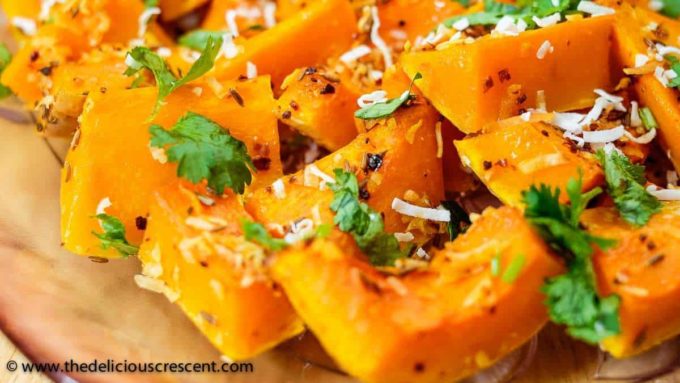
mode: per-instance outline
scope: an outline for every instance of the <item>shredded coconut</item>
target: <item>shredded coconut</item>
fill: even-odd
[[[41,21],[45,21],[49,19],[51,10],[57,3],[64,4],[66,0],[42,0],[41,5],[40,11],[39,18]]]
[[[275,26],[277,22],[276,21],[276,15],[277,5],[275,1],[270,1],[265,3],[263,8],[264,14],[265,27],[269,29]]]
[[[520,33],[525,31],[527,27],[527,23],[523,19],[519,18],[515,18],[511,16],[507,15],[501,18],[496,25],[492,33],[496,33],[501,35],[516,36]]]
[[[343,62],[347,64],[354,62],[360,58],[368,55],[371,51],[370,47],[362,44],[348,51],[341,55],[339,59]]]
[[[106,213],[106,209],[112,206],[111,199],[108,197],[101,199],[96,208],[96,213],[97,215],[104,214]]]
[[[676,201],[680,200],[680,189],[662,189],[655,185],[649,185],[646,189],[651,195],[662,201]]]
[[[638,103],[635,101],[631,101],[630,123],[631,128],[632,127],[638,127],[642,126],[642,122],[641,119],[639,115],[638,107]]]
[[[415,238],[413,234],[409,232],[404,232],[406,233],[394,233],[394,235],[398,242],[410,242],[414,240],[414,238]]]
[[[161,9],[157,7],[151,7],[145,9],[140,15],[138,21],[138,32],[137,37],[143,40],[147,30],[149,23],[153,16],[161,15]]]
[[[12,17],[11,22],[12,26],[18,28],[24,35],[31,36],[35,35],[37,32],[37,26],[35,21],[29,18],[21,17]]]
[[[410,204],[398,198],[395,198],[392,203],[391,208],[401,214],[433,221],[448,222],[452,219],[448,210],[428,208]]]
[[[380,25],[381,25],[378,13],[378,8],[374,5],[371,9],[371,13],[373,20],[370,35],[372,43],[381,51],[384,60],[385,68],[389,68],[393,65],[392,54],[390,49],[381,37],[380,38],[379,31]]]
[[[589,131],[583,131],[583,140],[588,143],[604,143],[613,142],[617,140],[622,137],[625,133],[625,129],[623,125],[620,125],[614,128],[605,130]]]
[[[258,72],[257,68],[255,64],[249,61],[248,61],[246,65],[246,75],[248,79],[252,79],[257,77],[258,73]]]
[[[628,139],[636,143],[641,144],[648,144],[653,141],[657,134],[656,129],[651,129],[651,130],[644,134],[640,136],[636,137],[629,133],[630,132],[625,131],[624,134]]]
[[[551,41],[545,40],[541,45],[537,51],[536,56],[539,60],[542,60],[548,53],[552,53],[554,50],[554,48],[550,42]]]
[[[357,103],[360,108],[365,108],[374,104],[380,103],[384,103],[388,101],[387,96],[387,92],[382,90],[378,90],[361,96],[357,99]]]
[[[548,27],[556,24],[560,22],[561,20],[561,14],[558,12],[551,15],[541,18],[536,17],[538,16],[533,16],[532,20],[536,23],[536,25],[542,28]]]
[[[594,17],[613,14],[616,13],[614,9],[597,4],[591,1],[581,0],[577,7],[577,10],[591,15]]]
[[[272,187],[275,197],[279,199],[283,199],[286,197],[285,186],[284,182],[280,179],[272,183]]]

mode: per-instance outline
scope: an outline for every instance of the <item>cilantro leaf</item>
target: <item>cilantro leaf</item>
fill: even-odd
[[[94,217],[98,219],[103,229],[103,233],[92,232],[93,235],[99,239],[102,249],[106,250],[110,248],[113,248],[119,252],[123,257],[127,257],[138,254],[139,249],[137,246],[131,245],[127,240],[125,227],[121,221],[116,217],[106,214],[99,214]]]
[[[279,251],[287,247],[288,245],[283,239],[273,238],[269,233],[264,226],[259,223],[243,220],[242,223],[242,227],[246,240],[254,242],[272,251]]]
[[[355,112],[355,117],[363,120],[384,118],[389,116],[392,114],[407,101],[412,99],[416,96],[411,93],[411,91],[415,81],[422,78],[421,73],[417,73],[412,80],[408,90],[403,93],[400,97],[388,100],[388,102],[376,103],[360,109]]]
[[[214,31],[202,29],[198,29],[189,32],[181,36],[178,41],[179,45],[180,45],[196,50],[200,51],[204,50],[207,45],[210,38],[216,40],[220,38],[225,34],[221,31]]]
[[[199,58],[190,68],[187,74],[183,77],[178,79],[170,70],[163,59],[156,53],[145,47],[136,47],[128,52],[129,64],[129,68],[125,71],[125,75],[130,76],[136,75],[139,71],[145,68],[153,73],[158,89],[158,97],[152,113],[152,119],[156,115],[165,98],[178,88],[200,77],[209,71],[214,65],[215,60],[221,48],[222,42],[221,38],[214,39],[209,37],[203,50]]]
[[[680,87],[680,60],[676,57],[672,55],[665,55],[664,58],[668,61],[670,65],[670,69],[676,74],[676,77],[670,80],[667,87]]]
[[[601,189],[597,188],[582,194],[582,175],[577,180],[571,179],[567,185],[567,193],[570,197],[571,205],[564,205],[559,202],[560,191],[558,187],[554,191],[547,185],[531,186],[529,190],[523,192],[523,198],[526,205],[525,216],[546,242],[566,260],[568,267],[567,273],[550,279],[545,283],[542,290],[547,296],[546,304],[551,318],[555,323],[566,325],[569,335],[594,344],[606,337],[620,332],[618,312],[619,300],[618,296],[599,297],[596,290],[595,275],[590,257],[593,252],[593,245],[605,249],[615,245],[614,241],[594,236],[588,233],[580,227],[579,220],[589,201],[601,193]]]
[[[6,68],[10,63],[12,59],[12,55],[7,47],[4,43],[0,43],[0,74],[2,74]],[[10,88],[4,85],[0,84],[0,100],[13,94]]]
[[[471,221],[466,211],[455,201],[451,200],[442,202],[442,206],[448,210],[451,214],[451,220],[449,221],[447,230],[449,235],[449,240],[452,241],[456,239],[460,234],[465,233],[471,224]]]
[[[680,15],[680,0],[664,0],[663,3],[663,8],[661,9],[661,13],[671,18],[675,19],[679,17]]]
[[[379,266],[393,265],[397,259],[404,256],[394,235],[385,232],[382,216],[367,205],[359,201],[359,188],[356,176],[352,173],[339,169],[334,169],[335,183],[328,185],[334,193],[334,198],[329,208],[337,213],[333,222],[344,232],[348,232],[352,234],[357,244],[368,257],[372,264]]]
[[[144,7],[148,9],[149,8],[151,8],[158,7],[159,3],[159,0],[144,0]]]
[[[235,193],[242,194],[246,185],[250,184],[252,180],[251,170],[254,171],[254,166],[244,143],[231,136],[228,131],[207,118],[191,112],[189,112],[178,120],[171,130],[166,130],[158,125],[152,125],[149,130],[151,137],[150,143],[152,147],[165,149],[169,161],[178,163],[177,174],[196,184],[205,179],[210,187],[219,195],[223,194],[225,187],[232,189]]]
[[[533,21],[533,17],[542,18],[557,13],[564,15],[568,12],[575,11],[578,5],[579,0],[558,0],[557,5],[553,4],[553,0],[532,0],[518,1],[516,5],[499,2],[492,0],[484,0],[484,11],[468,14],[456,15],[442,22],[447,28],[451,28],[454,23],[464,18],[466,18],[471,26],[478,25],[495,25],[503,16],[509,16],[518,19],[523,19],[527,24],[527,29],[531,29],[537,27]]]
[[[610,196],[612,197],[621,217],[633,225],[637,226],[641,226],[647,223],[652,215],[660,211],[661,205],[657,198],[650,194],[644,187],[646,180],[643,166],[632,164],[626,156],[613,150],[608,154],[601,149],[596,154],[596,155],[604,170],[607,184],[607,190]]]
[[[656,120],[653,114],[649,108],[648,107],[644,107],[639,109],[639,115],[643,125],[645,129],[650,130],[658,128],[658,125]]]

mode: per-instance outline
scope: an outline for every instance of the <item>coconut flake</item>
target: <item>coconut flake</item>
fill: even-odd
[[[57,3],[64,4],[66,0],[42,0],[41,5],[39,16],[40,21],[45,21],[49,19],[51,10]]]
[[[657,52],[659,55],[664,56],[668,54],[673,54],[680,55],[680,48],[672,46],[668,46],[658,43],[656,43],[655,47]]]
[[[362,44],[362,45],[357,46],[341,55],[339,60],[347,64],[353,63],[360,58],[371,53],[371,48],[366,45]]]
[[[662,189],[655,185],[649,185],[646,189],[651,195],[655,197],[661,201],[680,201],[680,189]]]
[[[361,96],[357,99],[357,103],[360,108],[365,108],[374,104],[380,103],[384,103],[388,101],[387,96],[387,92],[382,90],[378,90]]]
[[[541,18],[536,17],[538,16],[533,16],[532,20],[541,28],[549,27],[558,23],[561,21],[561,14],[558,12],[548,16]]]
[[[468,28],[470,25],[468,18],[461,18],[461,19],[452,24],[452,26],[455,30],[460,31],[462,31]]]
[[[274,193],[274,196],[279,199],[283,199],[286,197],[285,186],[284,182],[280,179],[279,179],[272,184],[272,188]]]
[[[580,123],[584,120],[585,115],[578,113],[565,113],[553,112],[552,123],[561,129],[568,132],[580,132],[582,124]]]
[[[545,40],[541,45],[537,51],[536,56],[539,60],[542,60],[548,53],[552,53],[554,50],[554,48],[550,42],[551,41]]]
[[[415,237],[414,236],[412,233],[408,232],[402,233],[397,233],[399,232],[395,233],[394,234],[395,239],[396,238],[398,242],[409,242],[413,241]]]
[[[631,101],[630,127],[638,127],[642,126],[642,122],[640,117],[639,114],[638,107],[638,103],[635,101]]]
[[[662,10],[664,6],[664,5],[663,1],[659,0],[650,0],[648,4],[648,8],[653,11],[657,12]]]
[[[581,0],[577,7],[577,10],[591,15],[594,17],[613,14],[616,13],[614,9],[597,4],[591,1]]]
[[[246,75],[248,79],[252,79],[257,77],[258,73],[258,72],[257,68],[255,64],[249,61],[246,64]]]
[[[628,139],[636,143],[641,144],[648,144],[653,141],[656,136],[656,129],[651,129],[646,133],[640,136],[636,137],[635,137],[631,134],[625,130],[624,134]]]
[[[146,33],[149,23],[153,16],[161,15],[161,9],[157,7],[151,7],[145,9],[140,15],[138,19],[138,32],[137,36],[139,39],[143,39]]]
[[[306,239],[314,234],[314,223],[310,218],[305,218],[291,224],[291,228],[289,233],[284,236],[284,241],[289,244],[293,244]]]
[[[430,260],[430,256],[429,255],[424,249],[420,248],[418,248],[415,254],[419,259],[426,260]]]
[[[239,50],[233,40],[234,38],[232,34],[226,33],[223,37],[223,41],[222,45],[220,49],[220,55],[223,55],[225,58],[230,59],[235,57],[239,54]]]
[[[371,9],[371,13],[373,21],[370,33],[370,37],[372,42],[381,52],[384,60],[385,68],[390,68],[393,64],[391,50],[380,36],[379,33],[379,29],[381,24],[378,13],[378,8],[374,5]]]
[[[106,209],[107,209],[112,206],[112,205],[111,201],[109,197],[104,197],[98,204],[96,210],[96,215],[106,214]]]
[[[625,133],[625,129],[623,125],[620,125],[614,128],[605,130],[589,131],[583,131],[583,137],[584,142],[591,143],[604,143],[613,142],[617,140],[622,137]]]
[[[643,66],[649,62],[649,58],[647,55],[641,54],[636,54],[635,57],[635,68],[639,68]]]
[[[35,21],[29,18],[16,16],[18,17],[12,17],[11,22],[12,26],[17,28],[25,35],[30,36],[34,36],[37,32],[37,26]]]
[[[450,222],[451,218],[449,210],[428,208],[410,204],[398,198],[394,198],[391,207],[394,210],[403,215],[434,221],[445,222]]]
[[[501,18],[492,32],[503,35],[512,36],[516,36],[520,33],[525,31],[527,27],[526,22],[520,18],[516,18],[506,15]]]
[[[265,3],[263,8],[265,27],[269,29],[275,26],[277,22],[276,19],[276,14],[277,6],[276,2],[270,1]]]
[[[322,171],[314,164],[311,164],[306,167],[304,172],[305,186],[311,186],[311,182],[308,182],[309,175],[312,175],[324,181],[319,183],[320,190],[324,190],[326,184],[331,184],[335,183],[335,179]]]
[[[666,174],[667,184],[669,188],[672,186],[677,186],[678,181],[679,179],[678,174],[675,170],[670,170],[666,172]]]
[[[527,122],[530,121],[531,117],[531,111],[528,111],[521,114],[520,117],[522,120]]]
[[[564,133],[564,137],[573,141],[577,144],[578,147],[583,147],[585,143],[584,139],[568,131]]]

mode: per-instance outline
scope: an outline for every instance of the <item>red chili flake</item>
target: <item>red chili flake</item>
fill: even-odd
[[[509,69],[503,69],[498,72],[498,77],[500,82],[502,83],[511,79],[511,76],[508,70]]]
[[[253,164],[258,171],[265,171],[269,169],[271,165],[271,159],[266,157],[261,157],[253,160]]]
[[[282,113],[282,118],[285,119],[290,119],[292,115],[292,114],[290,110],[286,110],[286,111]]]
[[[142,216],[138,216],[135,220],[135,225],[138,230],[142,231],[146,230],[147,226],[147,218],[146,218]]]
[[[483,85],[483,92],[485,93],[493,87],[494,85],[493,79],[492,79],[490,75],[484,82]]]
[[[334,94],[335,92],[335,88],[334,86],[330,84],[326,84],[324,88],[321,89],[320,94],[324,95],[325,94]]]

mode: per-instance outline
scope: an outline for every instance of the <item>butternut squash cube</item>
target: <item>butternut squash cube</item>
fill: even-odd
[[[564,138],[561,131],[549,124],[541,121],[528,122],[516,117],[489,126],[480,133],[454,142],[464,164],[471,168],[478,177],[496,197],[508,205],[521,208],[523,206],[521,192],[536,184],[545,184],[565,190],[569,178],[578,177],[579,171],[583,172],[583,190],[589,190],[603,182],[603,174],[598,162],[591,153],[579,150],[574,144]],[[567,201],[566,193],[562,193],[563,202]]]
[[[95,216],[99,202],[108,197],[112,205],[105,212],[120,219],[125,225],[128,241],[133,244],[141,243],[144,228],[135,226],[137,217],[147,217],[152,194],[170,182],[177,181],[176,163],[161,163],[153,157],[149,145],[149,117],[156,100],[157,89],[149,87],[129,90],[116,90],[104,93],[98,92],[91,94],[82,117],[81,126],[67,155],[66,164],[62,172],[61,202],[62,214],[62,238],[65,248],[77,254],[110,257],[118,256],[114,249],[103,250],[92,231],[102,231]],[[188,111],[203,115],[229,130],[232,135],[245,143],[258,171],[253,177],[252,188],[268,185],[283,173],[280,161],[277,123],[273,112],[274,102],[268,77],[261,77],[254,80],[224,84],[239,93],[243,101],[243,107],[233,98],[219,99],[206,87],[200,96],[193,92],[193,86],[186,86],[171,94],[153,122],[169,129]]]
[[[240,360],[252,357],[301,332],[304,328],[282,291],[276,288],[267,275],[264,264],[266,254],[262,248],[244,239],[241,227],[242,219],[252,220],[237,197],[230,193],[224,198],[216,197],[209,199],[211,207],[200,201],[196,189],[192,184],[184,186],[175,184],[154,193],[150,201],[148,225],[139,256],[143,266],[143,276],[135,277],[158,286],[172,301],[176,301],[188,316],[221,352],[231,359]],[[205,191],[199,191],[202,195],[205,202]]]
[[[612,30],[614,17],[605,16],[566,22],[545,28],[524,32],[516,36],[495,37],[488,35],[470,44],[455,44],[440,50],[407,53],[402,56],[401,62],[407,74],[412,77],[419,72],[424,76],[416,84],[438,110],[464,133],[478,132],[484,125],[498,120],[501,101],[510,85],[519,84],[527,96],[522,107],[531,108],[536,107],[536,92],[544,90],[548,111],[575,110],[591,106],[595,98],[592,91],[597,88],[610,89],[614,84],[610,77],[610,53]],[[547,41],[552,45],[553,51],[540,60],[537,56],[538,48]]]
[[[434,254],[430,268],[400,276],[385,275],[372,268],[350,241],[317,240],[310,245],[291,249],[278,255],[272,264],[272,276],[283,288],[298,313],[326,350],[345,371],[367,383],[430,382],[456,381],[490,365],[525,342],[538,332],[547,320],[544,297],[540,290],[545,278],[558,274],[562,268],[559,261],[552,256],[547,246],[525,221],[518,210],[506,207],[496,210],[488,208],[466,233]],[[492,271],[492,262],[497,262],[499,271]]]
[[[677,271],[680,266],[680,242],[678,238],[678,227],[680,227],[680,203],[674,202],[665,204],[661,212],[653,216],[645,226],[636,228],[625,222],[614,208],[604,207],[586,210],[581,218],[581,222],[589,232],[595,235],[616,240],[616,246],[605,251],[596,251],[593,260],[598,279],[598,285],[601,295],[617,294],[621,299],[619,311],[621,328],[621,334],[604,339],[600,346],[616,357],[627,357],[647,350],[680,333],[680,303],[677,298],[680,293],[680,277]]]

